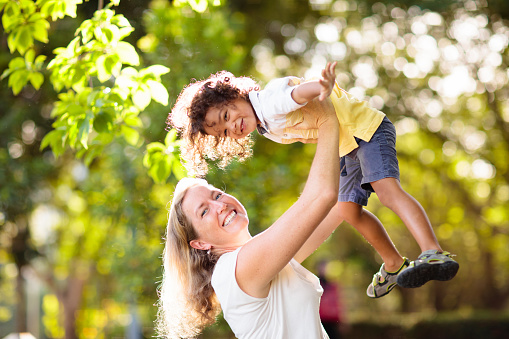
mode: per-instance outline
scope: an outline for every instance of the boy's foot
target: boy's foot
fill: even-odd
[[[399,274],[397,278],[397,284],[402,287],[407,288],[414,288],[419,287],[431,280],[447,281],[453,278],[456,274],[459,268],[459,264],[450,257],[454,256],[450,253],[445,251],[441,253],[437,250],[428,250],[421,253],[417,260],[411,262],[407,269],[406,269]]]
[[[373,280],[368,287],[366,292],[369,298],[378,298],[383,296],[391,292],[393,288],[397,285],[396,281],[398,276],[405,268],[409,266],[410,262],[407,258],[403,258],[404,260],[401,266],[397,271],[393,272],[386,272],[384,263],[382,264],[379,271],[373,276]]]

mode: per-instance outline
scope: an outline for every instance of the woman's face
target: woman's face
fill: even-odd
[[[248,231],[249,220],[245,209],[241,203],[235,198],[211,186],[197,185],[188,189],[182,202],[182,209],[187,218],[191,223],[197,234],[198,239],[191,241],[191,246],[195,248],[206,250],[212,247],[218,249],[235,249],[245,244],[251,237]]]

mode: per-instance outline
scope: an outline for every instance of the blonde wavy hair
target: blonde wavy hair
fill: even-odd
[[[196,178],[184,178],[177,184],[169,212],[165,247],[163,253],[163,276],[159,290],[158,311],[156,323],[156,330],[159,337],[170,338],[192,338],[198,335],[205,327],[214,323],[221,310],[220,305],[211,284],[212,273],[219,256],[208,251],[199,250],[190,246],[190,241],[197,238],[196,232],[182,210],[182,203],[187,191],[191,188],[199,185],[210,186],[205,180]]]
[[[204,80],[194,82],[185,87],[180,94],[173,108],[168,117],[167,122],[169,128],[173,127],[180,133],[182,140],[180,151],[184,164],[190,175],[204,176],[208,170],[207,161],[219,160],[219,167],[224,168],[234,159],[242,161],[251,156],[253,141],[249,135],[241,139],[234,139],[229,137],[208,135],[205,130],[205,116],[210,107],[220,108],[239,98],[249,101],[248,92],[261,89],[259,85],[252,79],[248,77],[235,77],[231,72],[221,71]]]

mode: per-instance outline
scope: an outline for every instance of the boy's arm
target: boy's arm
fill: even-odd
[[[335,80],[335,69],[337,62],[332,63],[327,63],[326,67],[322,71],[322,78],[318,80],[306,82],[299,85],[295,87],[292,92],[292,97],[295,102],[299,104],[304,104],[312,100],[317,97],[321,101],[328,97],[332,92],[334,86]]]

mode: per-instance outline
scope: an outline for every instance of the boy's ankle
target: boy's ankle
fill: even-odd
[[[385,272],[392,273],[398,271],[401,267],[405,261],[404,257],[399,260],[391,261],[384,262],[384,269],[387,271]]]

